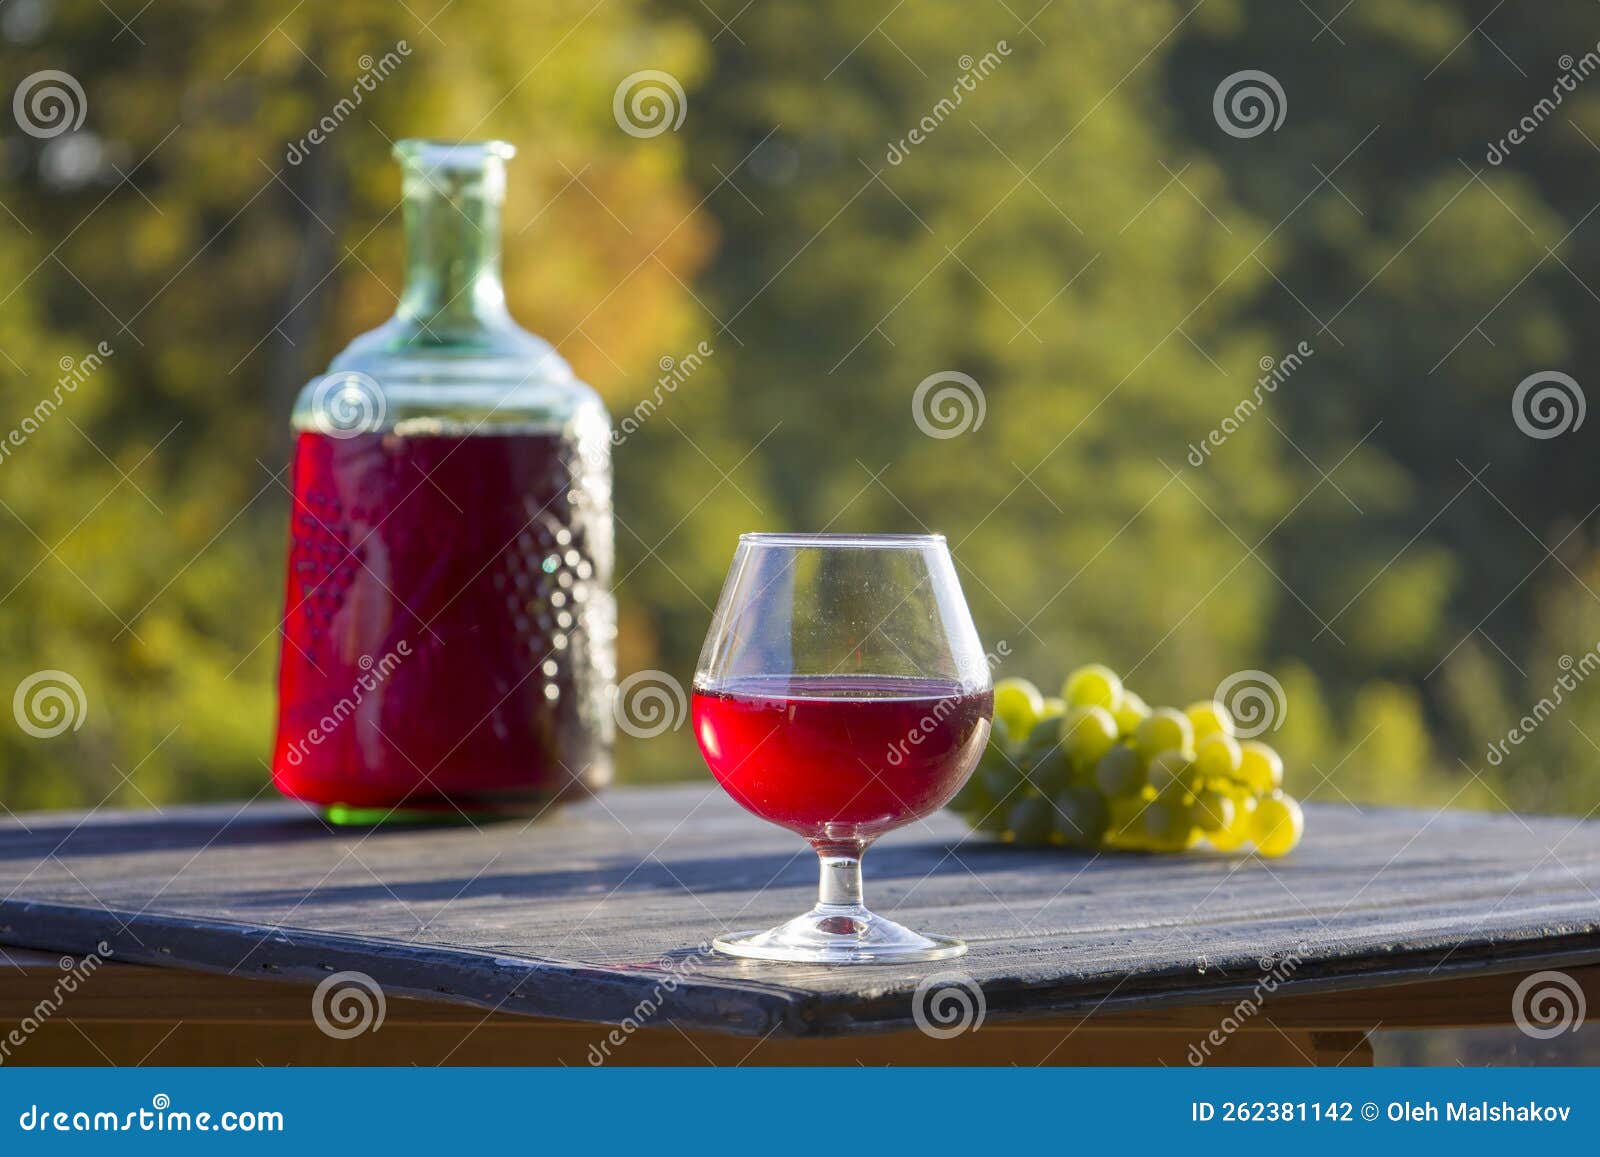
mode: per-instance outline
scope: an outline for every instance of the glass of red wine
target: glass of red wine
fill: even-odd
[[[724,935],[714,948],[735,956],[810,963],[886,963],[942,959],[963,954],[967,945],[950,937],[920,934],[867,910],[862,900],[861,857],[879,835],[937,811],[964,785],[987,742],[993,708],[991,673],[942,535],[746,534],[741,537],[703,649],[694,682],[692,713],[697,742],[715,778],[736,802],[759,817],[795,832],[810,842],[821,860],[820,896],[814,909],[770,930]]]

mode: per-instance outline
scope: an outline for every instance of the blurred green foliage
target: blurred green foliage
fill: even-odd
[[[287,413],[292,394],[348,339],[392,310],[400,263],[393,137],[498,135],[519,144],[506,223],[508,292],[519,319],[557,344],[621,415],[657,390],[658,362],[706,343],[715,351],[617,451],[622,672],[658,666],[687,680],[738,531],[754,529],[941,530],[949,536],[985,642],[1010,648],[1002,671],[1051,684],[1083,660],[1108,661],[1153,701],[1190,702],[1239,669],[1272,671],[1289,703],[1276,735],[1297,793],[1316,798],[1588,811],[1600,789],[1600,690],[1581,685],[1495,764],[1485,755],[1600,638],[1591,427],[1530,439],[1512,419],[1513,390],[1536,370],[1585,375],[1597,342],[1600,80],[1589,80],[1499,166],[1484,157],[1599,37],[1590,6],[1567,0],[1484,20],[1487,4],[1402,0],[1323,14],[1269,0],[1060,0],[1032,15],[1003,4],[762,4],[661,0],[302,5],[185,0],[151,6],[126,29],[103,4],[13,0],[1,14],[8,90],[36,69],[66,70],[87,92],[84,132],[42,141],[6,125],[0,221],[0,426],[12,430],[103,339],[116,351],[0,467],[0,691],[44,667],[73,672],[90,702],[82,728],[48,740],[0,727],[0,801],[10,808],[251,795],[265,785],[285,526]],[[621,79],[644,68],[669,71],[688,91],[682,129],[640,139],[618,129],[611,101]],[[1270,72],[1286,93],[1282,127],[1244,138],[1222,131],[1212,101],[1223,79],[1246,68]],[[981,386],[983,423],[953,438],[928,437],[913,418],[918,383],[954,371]],[[703,775],[686,728],[619,749],[625,779]],[[410,54],[303,163],[285,154],[400,40]],[[1193,450],[1258,393],[1262,403],[1208,453]],[[1304,344],[1312,352],[1263,395],[1257,379]]]

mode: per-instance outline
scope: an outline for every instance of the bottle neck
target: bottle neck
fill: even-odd
[[[503,169],[496,158],[485,169],[469,172],[427,167],[424,163],[407,163],[404,172],[403,207],[407,257],[405,281],[397,315],[421,329],[424,335],[452,341],[464,332],[504,324],[508,319],[501,276],[500,210],[504,185]]]

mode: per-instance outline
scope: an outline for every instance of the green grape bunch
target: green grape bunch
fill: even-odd
[[[1108,667],[1093,663],[1072,671],[1056,698],[1047,698],[1026,678],[1006,678],[994,685],[994,730],[976,771],[948,805],[975,829],[1015,843],[1178,853],[1204,844],[1220,852],[1249,851],[1274,859],[1292,852],[1304,833],[1301,805],[1283,790],[1283,761],[1268,744],[1236,738],[1234,721],[1223,703],[1204,699],[1185,708],[1151,707]]]

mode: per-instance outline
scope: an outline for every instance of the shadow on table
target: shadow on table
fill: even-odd
[[[369,878],[368,882],[345,884],[323,881],[309,899],[302,887],[252,891],[233,899],[241,907],[273,907],[289,903],[341,907],[396,900],[406,904],[451,903],[485,897],[526,899],[529,903],[589,898],[597,901],[663,893],[704,895],[789,889],[809,892],[817,883],[817,864],[809,846],[796,839],[793,851],[675,857],[667,852],[610,856],[592,864],[543,870],[449,874],[416,881]],[[1005,864],[1026,871],[1031,860],[1048,860],[1049,870],[1075,872],[1092,857],[1065,849],[1024,850],[988,844],[974,845],[932,841],[892,845],[871,851],[865,860],[867,885],[960,876]]]
[[[39,860],[54,855],[73,858],[259,845],[291,845],[342,837],[385,840],[423,832],[467,828],[469,822],[459,817],[381,825],[332,825],[310,806],[284,801],[249,806],[229,805],[225,813],[219,808],[173,808],[106,819],[80,815],[27,817],[0,829],[0,860]],[[526,818],[492,822],[483,826],[529,822]]]

